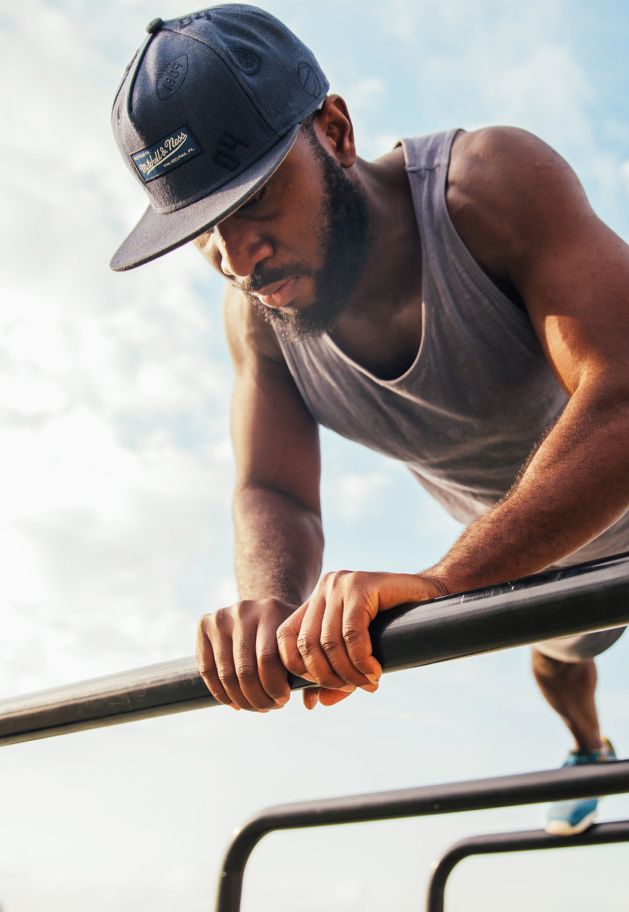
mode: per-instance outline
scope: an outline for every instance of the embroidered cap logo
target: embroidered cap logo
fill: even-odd
[[[156,86],[157,95],[162,100],[167,100],[180,89],[184,82],[188,71],[188,55],[182,54],[168,63],[158,76]]]

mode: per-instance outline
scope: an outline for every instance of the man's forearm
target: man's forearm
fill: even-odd
[[[561,417],[533,456],[519,480],[505,499],[466,530],[445,557],[425,574],[442,581],[451,592],[484,586],[537,572],[577,550],[613,523],[626,509],[629,498],[629,416],[626,394],[585,388],[574,393]]]
[[[323,536],[320,516],[296,500],[278,490],[262,486],[249,486],[236,492],[233,503],[233,511],[236,539],[236,575],[241,600],[275,597],[293,604],[300,604],[308,597],[320,576],[323,550]]]

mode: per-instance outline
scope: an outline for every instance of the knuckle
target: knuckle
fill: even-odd
[[[317,651],[318,643],[311,635],[297,637],[297,647],[299,652],[302,657],[309,657]]]
[[[200,629],[205,636],[210,639],[217,628],[216,619],[216,613],[208,613],[203,616],[200,622]]]
[[[364,635],[364,631],[362,628],[355,626],[349,626],[343,630],[343,639],[348,646],[352,646],[361,641]]]
[[[220,700],[222,688],[218,679],[217,675],[209,671],[204,670],[200,668],[199,671],[202,679],[205,685],[215,698]]]
[[[219,677],[222,684],[227,691],[235,689],[238,689],[238,677],[236,671],[231,669],[229,670],[219,671]]]
[[[254,666],[248,663],[239,663],[236,667],[236,673],[238,681],[248,685],[256,683],[258,679],[257,667]]]
[[[330,637],[325,637],[327,638],[322,638],[320,644],[321,648],[326,655],[335,655],[342,648],[341,644],[337,639]]]
[[[261,670],[266,671],[273,671],[277,669],[279,665],[278,655],[274,652],[263,653],[258,656],[258,663]]]
[[[225,629],[229,620],[229,608],[222,608],[208,616],[208,627],[212,630],[216,630],[221,631]]]
[[[231,606],[231,614],[235,621],[242,622],[247,620],[251,612],[250,602],[246,601],[241,601]]]
[[[210,622],[211,614],[206,612],[199,620],[197,625],[197,629],[201,632],[205,632],[206,628]]]
[[[286,621],[277,628],[276,635],[277,641],[280,643],[288,641],[291,637],[290,630]]]

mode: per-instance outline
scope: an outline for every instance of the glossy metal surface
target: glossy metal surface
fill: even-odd
[[[629,554],[567,569],[546,573],[476,591],[442,598],[414,606],[403,606],[379,615],[370,627],[374,650],[386,672],[529,643],[554,636],[629,624]],[[197,672],[194,657],[188,657],[73,684],[0,702],[0,745],[215,705]],[[306,681],[290,676],[292,689],[308,686]]]

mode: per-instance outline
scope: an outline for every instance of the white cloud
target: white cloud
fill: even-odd
[[[3,173],[12,175],[4,190],[0,229],[3,257],[0,323],[0,450],[2,454],[0,538],[3,543],[3,656],[0,684],[5,692],[56,682],[191,651],[195,618],[204,609],[215,567],[223,568],[231,544],[222,527],[227,523],[231,468],[227,430],[227,408],[231,382],[222,339],[219,286],[194,250],[182,250],[135,273],[116,277],[107,267],[109,256],[145,207],[144,195],[125,171],[110,133],[108,111],[122,66],[111,53],[111,40],[124,45],[124,62],[132,51],[115,16],[104,26],[73,5],[55,7],[38,2],[36,15],[9,11],[4,65],[21,73],[19,93],[8,93],[8,117],[12,126],[3,143]],[[29,67],[20,65],[28,42]],[[124,13],[127,24],[142,13]]]

